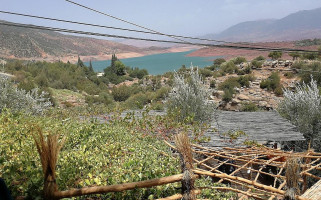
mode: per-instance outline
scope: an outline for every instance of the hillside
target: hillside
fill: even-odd
[[[281,19],[274,19],[262,20],[243,22],[235,25],[229,28],[218,34],[211,34],[204,36],[212,39],[222,39],[230,41],[246,41],[257,42],[280,41],[289,41],[305,39],[314,38],[321,38],[321,8],[316,8],[318,9],[300,11],[289,15]]]
[[[206,57],[221,56],[225,58],[226,59],[230,59],[239,56],[245,57],[246,59],[251,60],[261,55],[267,58],[269,53],[268,51],[249,50],[245,49],[233,49],[229,48],[211,47],[206,47],[195,51],[187,55],[188,56],[195,56]],[[310,40],[303,40],[302,41],[298,41],[276,42],[261,42],[253,43],[254,46],[258,46],[274,48],[285,48],[298,49],[313,50],[317,50],[319,46],[314,44],[313,41],[319,41],[317,40],[313,40],[311,41],[311,45],[305,45],[308,44]],[[293,58],[287,54],[289,53],[284,53],[282,57],[284,59],[291,59]]]
[[[78,55],[82,56],[83,60],[96,59],[108,59],[108,56],[114,53],[118,54],[120,58],[123,57],[133,57],[153,53],[160,51],[164,51],[164,48],[155,48],[151,49],[147,48],[141,48],[116,42],[106,40],[62,34],[56,32],[22,28],[5,26],[6,25],[0,25],[0,57],[8,58],[29,59],[41,60],[39,59],[52,60],[75,61]]]

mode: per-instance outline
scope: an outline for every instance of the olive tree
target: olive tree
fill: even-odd
[[[190,116],[194,116],[194,120],[201,121],[199,122],[204,122],[208,120],[213,116],[215,109],[215,104],[209,101],[210,91],[206,88],[204,84],[201,76],[198,72],[198,68],[194,69],[192,66],[185,74],[181,74],[177,72],[174,73],[174,78],[172,91],[169,95],[168,104],[169,112],[177,112],[179,120],[183,120]]]
[[[282,102],[280,102],[278,109],[279,113],[297,127],[304,136],[307,142],[314,148],[319,152],[321,149],[321,112],[321,98],[319,90],[317,86],[317,82],[312,78],[309,84],[304,83],[304,81],[302,85],[297,85],[294,92],[288,89],[284,89],[284,98]]]
[[[41,114],[48,108],[52,105],[48,98],[45,98],[46,93],[44,92],[39,93],[39,92],[38,88],[32,89],[29,93],[24,90],[17,88],[8,78],[4,76],[0,76],[0,113],[1,113],[3,109],[7,108],[12,110],[14,112],[18,112],[23,111],[28,113],[37,114]]]

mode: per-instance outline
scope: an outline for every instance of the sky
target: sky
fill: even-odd
[[[321,0],[111,0],[72,0],[78,3],[100,11],[152,29],[163,33],[190,36],[201,36],[213,33],[218,33],[231,26],[241,22],[258,20],[263,19],[280,19],[292,13],[302,10],[308,10],[321,7]],[[0,10],[69,20],[111,26],[135,29],[141,29],[136,27],[74,5],[64,0],[0,0]],[[104,33],[138,37],[163,39],[163,38],[147,35],[107,29],[55,22],[36,19],[5,14],[0,14],[0,19],[14,22],[56,27]]]

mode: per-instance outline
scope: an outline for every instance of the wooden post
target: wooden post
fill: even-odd
[[[196,198],[194,190],[195,189],[194,184],[195,180],[193,171],[193,157],[191,147],[188,136],[183,133],[181,133],[175,136],[175,143],[179,152],[180,157],[181,161],[181,167],[183,175],[182,182],[181,180],[182,186],[182,199],[185,200],[195,200]]]

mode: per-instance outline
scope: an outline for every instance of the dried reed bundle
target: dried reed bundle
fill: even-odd
[[[49,134],[47,137],[47,142],[45,139],[42,131],[40,127],[34,127],[32,130],[32,135],[35,141],[36,146],[39,154],[42,165],[44,177],[44,195],[45,199],[55,199],[53,195],[54,192],[59,190],[58,189],[56,182],[56,176],[55,169],[58,158],[59,153],[65,141],[65,136],[59,143],[59,135],[53,135]]]
[[[194,186],[195,179],[194,181],[193,164],[193,157],[192,153],[191,146],[188,136],[184,133],[180,133],[175,136],[175,143],[179,152],[181,160],[181,166],[183,174],[182,185],[182,190],[183,200],[192,200],[196,199],[194,191],[195,187]]]
[[[300,160],[299,158],[289,157],[286,163],[286,175],[285,173],[286,178],[286,182],[287,188],[284,198],[284,200],[293,200],[297,199],[294,197],[300,193],[299,185],[300,173]]]

